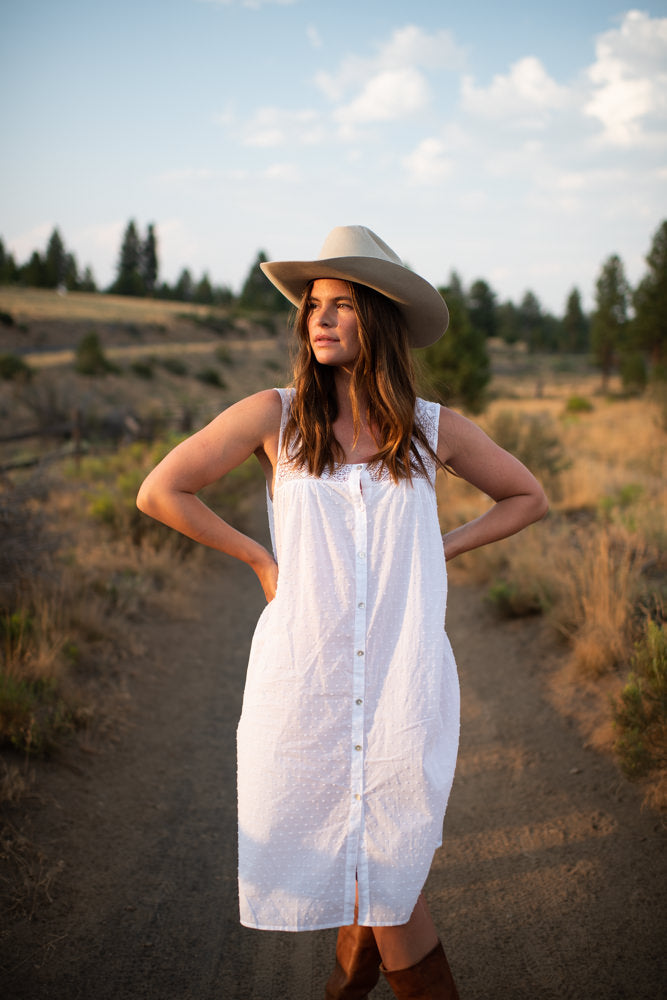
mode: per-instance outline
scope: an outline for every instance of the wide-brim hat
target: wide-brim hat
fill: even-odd
[[[267,277],[293,305],[299,306],[306,288],[311,281],[322,278],[332,278],[361,284],[376,290],[396,303],[404,315],[411,345],[415,347],[426,347],[440,338],[448,327],[449,315],[445,300],[435,287],[404,265],[396,253],[372,231],[363,225],[337,227],[330,232],[317,259],[308,261],[274,261],[261,263],[260,267]]]

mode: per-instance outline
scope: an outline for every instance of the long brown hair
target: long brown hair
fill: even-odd
[[[365,416],[376,440],[377,450],[369,461],[370,466],[385,467],[395,482],[405,478],[410,482],[415,471],[427,473],[416,443],[422,446],[438,466],[439,462],[424,433],[415,420],[415,375],[406,328],[399,307],[385,296],[366,286],[347,282],[357,320],[360,349],[351,374],[350,388],[355,444],[361,431],[362,416],[359,399],[367,399]],[[345,460],[344,453],[332,430],[338,414],[334,367],[317,362],[312,350],[308,329],[308,316],[312,281],[306,289],[294,323],[297,341],[297,352],[293,362],[293,380],[295,391],[285,431],[286,450],[296,467],[306,467],[310,474],[320,476]]]

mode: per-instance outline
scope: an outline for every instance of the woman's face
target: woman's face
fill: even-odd
[[[307,304],[307,327],[311,346],[318,363],[343,367],[352,365],[358,356],[360,349],[357,319],[347,283],[339,279],[315,279]]]

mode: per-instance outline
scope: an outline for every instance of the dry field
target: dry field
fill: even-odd
[[[21,352],[35,370],[32,379],[0,380],[0,520],[5,539],[0,560],[2,674],[0,678],[0,736],[21,753],[48,752],[75,729],[85,737],[104,728],[122,688],[123,663],[131,654],[131,621],[150,615],[155,602],[181,604],[200,555],[137,513],[133,501],[142,476],[180,435],[202,424],[230,403],[254,389],[284,382],[287,356],[283,326],[270,320],[189,306],[109,297],[0,289],[0,310],[14,320],[0,327],[0,352]],[[462,558],[452,565],[453,580],[482,582],[500,615],[541,614],[562,654],[562,669],[551,679],[552,697],[561,710],[577,717],[585,740],[616,755],[625,772],[643,782],[653,805],[666,805],[665,685],[666,482],[667,430],[664,401],[656,397],[624,399],[615,385],[610,396],[598,395],[599,377],[576,359],[534,357],[495,346],[492,400],[479,422],[502,444],[518,454],[544,482],[552,500],[550,518],[519,536]],[[450,476],[439,484],[444,529],[478,514],[486,500]],[[249,493],[262,487],[256,469],[244,468],[209,496],[225,512],[242,519]],[[105,375],[80,375],[73,369],[77,344],[93,330],[111,366]],[[4,796],[19,795],[26,776],[22,764],[4,764]],[[70,428],[77,413],[77,440],[56,435],[58,427]],[[42,436],[16,437],[38,429]]]
[[[501,444],[519,455],[543,482],[551,499],[549,518],[515,537],[464,556],[450,567],[453,579],[487,584],[488,598],[503,616],[543,615],[563,653],[561,670],[550,680],[552,697],[560,709],[577,719],[587,743],[614,753],[626,774],[644,782],[648,801],[662,808],[667,807],[667,631],[664,624],[667,596],[667,424],[664,391],[639,398],[623,398],[617,385],[614,394],[601,396],[598,375],[550,372],[543,362],[538,377],[504,375],[494,380],[495,397],[479,422]],[[464,483],[443,476],[439,485],[443,529],[480,514],[486,501]]]

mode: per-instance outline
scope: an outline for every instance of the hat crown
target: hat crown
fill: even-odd
[[[340,257],[367,257],[387,261],[403,267],[403,263],[396,253],[379,237],[369,228],[359,225],[340,226],[333,229],[326,238],[318,259],[325,260]]]

